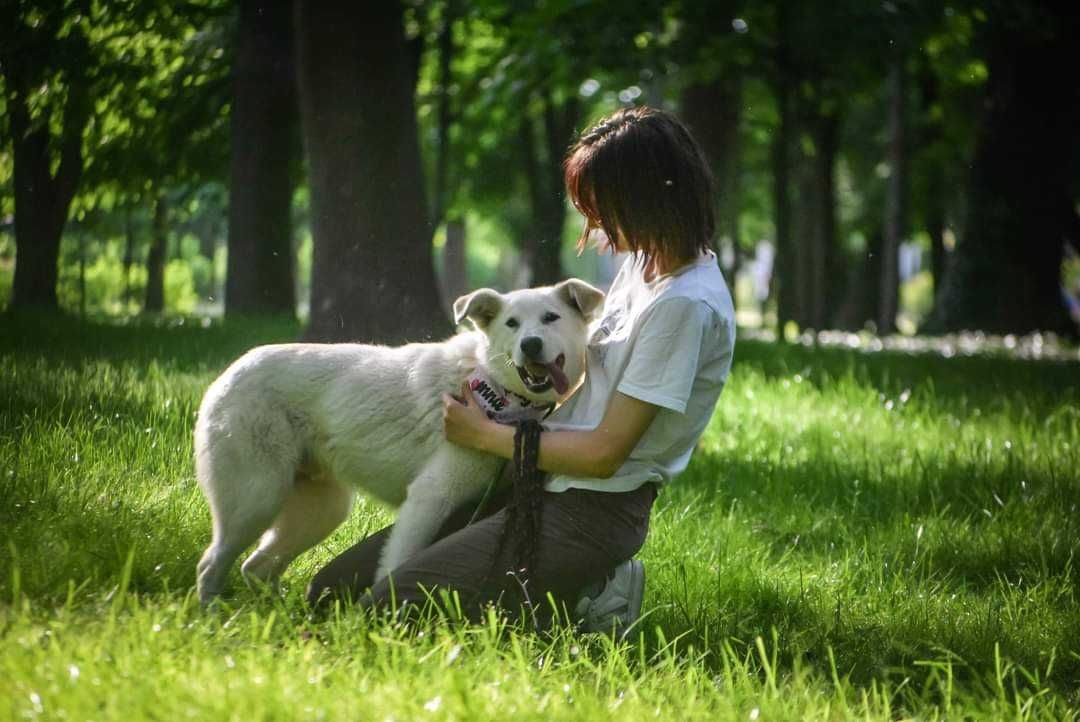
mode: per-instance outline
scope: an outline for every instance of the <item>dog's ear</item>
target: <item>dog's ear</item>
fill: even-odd
[[[459,298],[454,302],[453,307],[455,325],[461,324],[467,317],[478,330],[484,330],[501,310],[502,304],[502,296],[497,292],[488,288],[482,288]]]
[[[555,290],[558,296],[569,305],[578,310],[586,321],[592,321],[602,308],[605,295],[602,291],[579,279],[568,279],[556,285]]]

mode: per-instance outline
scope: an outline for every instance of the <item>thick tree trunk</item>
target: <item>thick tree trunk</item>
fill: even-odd
[[[792,293],[791,318],[801,328],[815,327],[813,308],[815,300],[814,294],[817,283],[823,269],[816,268],[815,261],[817,249],[820,244],[820,211],[819,206],[820,194],[817,190],[814,158],[799,151],[800,142],[796,142],[793,151],[794,158],[793,168],[795,196],[793,201],[792,240],[788,255],[791,262],[787,276],[793,287]],[[800,127],[805,127],[806,117],[800,114]]]
[[[813,136],[814,154],[801,156],[798,171],[798,216],[795,220],[797,242],[790,251],[795,263],[790,275],[794,276],[796,304],[792,311],[795,320],[800,326],[819,330],[826,327],[835,308],[836,289],[839,284],[835,271],[835,172],[836,142],[838,121],[835,116],[822,114],[815,107],[801,117],[802,124]]]
[[[944,240],[946,227],[945,212],[943,197],[945,191],[942,186],[940,174],[935,173],[928,183],[930,189],[926,214],[926,230],[930,238],[931,245],[930,268],[933,281],[935,303],[942,298],[943,281],[946,275],[947,253]]]
[[[467,292],[469,286],[468,279],[466,249],[466,226],[464,220],[458,219],[446,221],[446,235],[443,250],[442,265],[443,269],[442,278],[442,288],[444,305],[449,315],[452,311],[452,305],[454,300]]]
[[[987,107],[976,143],[963,233],[951,258],[942,296],[936,310],[932,330],[947,331],[975,329],[998,333],[1025,333],[1040,330],[1076,333],[1062,301],[1060,288],[1064,238],[1075,218],[1069,191],[1078,140],[1076,129],[1080,122],[1080,98],[1074,86],[1061,84],[1061,69],[1074,65],[1075,40],[1080,24],[1068,11],[1052,10],[1047,6],[1040,9],[1048,21],[1042,32],[993,18],[986,38],[991,48],[988,60]]]
[[[448,182],[450,153],[449,140],[449,131],[452,120],[451,103],[449,89],[452,79],[451,62],[454,54],[453,25],[456,18],[457,4],[454,0],[445,0],[443,7],[443,16],[438,38],[438,84],[437,147],[435,166],[434,199],[433,203],[432,224],[435,228],[444,221],[448,200],[447,186]],[[450,232],[448,227],[447,232],[448,241]]]
[[[294,315],[296,302],[291,235],[292,173],[297,142],[298,113],[293,58],[293,14],[290,0],[244,0],[240,1],[231,119],[231,168],[225,308],[226,316],[270,314]]]
[[[27,90],[11,68],[7,68],[9,89],[7,103],[14,160],[13,177],[15,209],[14,227],[16,258],[11,307],[56,309],[58,305],[56,289],[60,243],[70,206],[81,178],[83,167],[82,136],[89,117],[89,102],[85,78],[78,73],[69,78],[69,92],[64,111],[59,146],[60,162],[54,174],[50,127],[32,122],[27,105]]]
[[[920,113],[923,117],[921,135],[919,142],[926,187],[923,202],[923,212],[924,228],[930,239],[930,270],[933,281],[934,304],[941,299],[947,259],[944,237],[946,226],[947,199],[948,195],[942,163],[938,158],[941,146],[944,141],[942,121],[932,112],[940,97],[939,83],[929,61],[924,59],[919,69],[918,82],[920,94]]]
[[[683,90],[680,100],[680,112],[683,119],[690,127],[709,161],[714,175],[716,194],[717,227],[721,237],[715,240],[730,245],[733,265],[728,269],[729,281],[734,284],[734,276],[739,264],[739,215],[740,201],[739,174],[741,102],[742,85],[740,74],[732,69],[708,83],[690,85]]]
[[[819,195],[818,205],[819,209],[815,266],[819,271],[815,282],[814,328],[821,329],[831,325],[843,294],[843,260],[838,248],[837,230],[836,183],[836,159],[838,152],[840,118],[834,114],[827,114],[819,117],[815,127],[815,163],[816,189]]]
[[[440,303],[433,266],[431,236],[425,204],[415,115],[412,63],[404,34],[402,10],[400,3],[339,3],[297,2],[299,85],[304,136],[310,164],[312,230],[314,238],[310,324],[306,334],[310,339],[374,341],[390,343],[441,338],[451,330]]]
[[[786,74],[782,74],[777,83],[776,92],[779,116],[779,123],[772,142],[773,205],[776,249],[772,275],[770,293],[775,297],[777,306],[777,339],[783,341],[785,323],[794,318],[796,299],[795,269],[792,256],[790,182],[790,162],[792,125],[791,94]]]
[[[793,317],[795,302],[791,252],[791,215],[790,180],[792,141],[794,135],[792,111],[794,80],[794,69],[791,55],[790,32],[790,6],[782,2],[776,5],[777,38],[774,52],[773,89],[777,104],[778,124],[771,143],[772,187],[775,239],[775,255],[770,283],[770,295],[776,299],[776,333],[778,341],[784,342],[784,327]]]
[[[860,331],[870,323],[876,328],[880,300],[881,260],[882,233],[880,228],[872,228],[867,235],[867,247],[860,256],[848,265],[844,287],[844,297],[835,315],[835,324],[837,328],[852,331]]]
[[[889,78],[888,152],[890,172],[887,183],[881,264],[881,298],[879,303],[877,323],[878,333],[883,335],[895,332],[899,300],[899,246],[906,232],[907,178],[906,137],[906,90],[904,58],[899,56],[894,58]]]
[[[151,232],[151,241],[146,260],[147,281],[145,292],[144,311],[161,313],[164,309],[164,275],[168,237],[167,224],[168,203],[163,192],[159,191],[154,201]]]
[[[539,125],[531,118],[523,118],[520,136],[526,179],[529,190],[533,221],[523,241],[524,258],[530,272],[530,286],[555,284],[564,278],[561,261],[563,233],[566,217],[566,201],[562,163],[572,139],[580,108],[575,97],[560,106],[555,105],[549,93],[545,93],[542,103],[543,111]],[[543,145],[538,147],[538,137]]]

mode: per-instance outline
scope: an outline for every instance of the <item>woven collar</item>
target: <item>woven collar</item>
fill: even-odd
[[[539,404],[512,391],[503,388],[495,382],[483,375],[480,370],[476,370],[466,378],[474,397],[490,418],[501,423],[511,423],[528,419],[542,420],[554,409],[554,404]]]

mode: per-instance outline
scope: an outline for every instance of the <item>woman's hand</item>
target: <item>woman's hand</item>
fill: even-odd
[[[498,424],[490,419],[475,398],[472,390],[466,381],[461,387],[461,399],[449,394],[442,395],[444,410],[443,416],[445,437],[451,442],[458,445],[481,450],[485,439]]]

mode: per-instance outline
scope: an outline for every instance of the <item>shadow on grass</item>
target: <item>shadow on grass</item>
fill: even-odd
[[[287,318],[267,319],[213,320],[194,318],[134,318],[123,320],[82,320],[65,314],[17,313],[0,314],[0,354],[44,357],[57,364],[77,366],[91,360],[103,360],[142,367],[153,361],[182,370],[220,369],[252,347],[263,344],[297,341],[302,329],[298,322]]]

